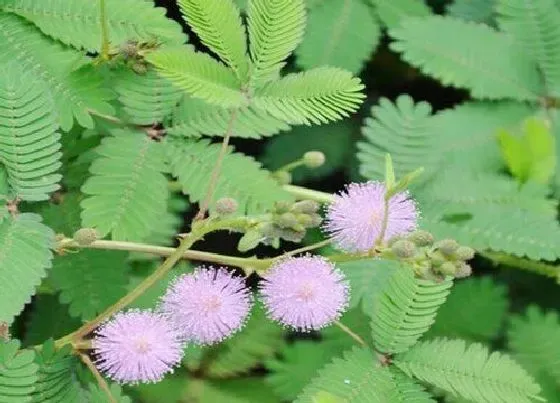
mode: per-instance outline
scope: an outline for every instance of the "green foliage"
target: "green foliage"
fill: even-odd
[[[19,314],[34,293],[42,278],[46,276],[46,269],[51,267],[52,252],[50,250],[54,243],[54,234],[51,229],[42,224],[40,215],[28,213],[20,214],[14,217],[10,216],[5,209],[0,208],[0,284],[3,284],[0,296],[0,321],[11,323],[15,316]]]
[[[175,106],[181,97],[181,92],[166,79],[159,76],[150,68],[145,74],[138,74],[130,69],[121,68],[116,71],[112,80],[114,88],[118,95],[127,119],[130,123],[144,125],[150,125],[162,121],[171,114]]]
[[[446,13],[450,16],[460,18],[468,21],[489,23],[493,20],[496,0],[455,0],[446,6]]]
[[[269,173],[261,169],[260,165],[251,158],[238,153],[234,153],[230,150],[223,160],[222,170],[211,205],[212,209],[215,201],[224,197],[230,197],[236,199],[239,205],[239,211],[251,214],[262,212],[273,206],[274,202],[281,200],[290,200],[291,196],[285,192]],[[176,139],[170,141],[167,145],[168,156],[172,175],[176,177],[181,185],[184,193],[189,195],[191,202],[200,202],[205,196],[211,176],[211,172],[220,149],[220,144],[211,144],[206,140],[195,141],[191,140]],[[190,164],[183,163],[190,160]]]
[[[114,135],[104,139],[96,151],[99,156],[90,167],[91,176],[82,187],[81,191],[90,196],[82,201],[82,226],[89,228],[96,228],[102,238],[110,232],[112,239],[125,240],[140,240],[148,235],[152,226],[165,214],[169,192],[166,178],[163,174],[166,170],[163,160],[164,153],[162,144],[154,141],[143,132],[127,131],[115,131]]]
[[[381,21],[389,28],[393,28],[397,27],[401,24],[401,20],[408,17],[422,17],[431,15],[431,9],[425,4],[424,0],[368,0],[375,5],[375,9],[378,14]]]
[[[187,22],[193,30],[200,38],[203,44],[207,46],[214,52],[228,65],[235,71],[239,79],[244,81],[247,77],[249,67],[246,55],[247,51],[245,29],[242,24],[238,8],[231,0],[179,0],[178,2],[182,12]]]
[[[422,386],[414,380],[407,376],[399,370],[394,368],[391,368],[392,375],[396,390],[395,394],[392,401],[406,403],[434,403],[436,402]]]
[[[522,365],[533,373],[544,373],[549,376],[555,381],[557,385],[560,385],[560,347],[558,343],[560,335],[560,322],[556,312],[550,312],[544,313],[536,306],[532,305],[526,311],[524,315],[514,316],[511,321],[508,331],[508,345],[515,357]]]
[[[426,342],[421,342],[408,351],[395,357],[394,364],[408,375],[464,398],[476,402],[520,402],[530,402],[539,395],[540,388],[524,369],[507,355],[497,352],[489,353],[488,349],[480,344],[473,344],[467,345],[463,340],[450,340],[444,338]]]
[[[81,126],[93,128],[93,121],[90,115],[91,110],[106,114],[111,114],[115,111],[107,102],[113,98],[112,93],[100,85],[101,79],[98,72],[88,68],[76,70],[87,62],[87,58],[80,53],[51,40],[32,25],[16,15],[0,12],[0,37],[3,44],[0,54],[0,62],[13,61],[19,70],[28,72],[41,79],[54,101],[57,110],[60,127],[67,132],[72,126],[74,117]]]
[[[474,341],[486,341],[496,339],[502,327],[508,307],[506,289],[503,285],[497,284],[489,277],[464,279],[456,283],[447,299],[445,304],[440,307],[434,324],[426,334],[426,337],[432,338],[436,336],[459,337]]]
[[[71,348],[69,346],[57,351],[52,339],[43,344],[41,351],[36,354],[35,361],[39,366],[38,378],[33,395],[32,402],[59,402],[78,403],[84,400],[84,393],[74,373],[75,368],[78,364],[76,356],[71,355]]]
[[[346,71],[337,68],[321,67],[306,72],[288,75],[279,80],[270,83],[256,91],[254,102],[256,106],[266,110],[273,116],[292,124],[319,124],[341,119],[348,116],[350,112],[356,111],[365,96],[361,93],[364,87],[360,80]]]
[[[69,304],[69,314],[75,317],[80,317],[84,320],[91,320],[99,313],[123,296],[125,292],[126,278],[126,252],[116,251],[105,251],[83,250],[78,252],[56,257],[53,262],[52,273],[50,277],[54,285],[60,292],[60,303]]]
[[[422,18],[408,19],[407,23],[390,31],[391,36],[396,40],[390,44],[392,49],[402,54],[403,59],[418,68],[424,73],[439,79],[443,84],[468,89],[473,97],[483,99],[498,99],[507,98],[519,100],[534,100],[544,91],[536,65],[532,60],[521,53],[507,35],[480,24],[476,24],[449,17],[433,16]]]
[[[385,285],[375,307],[372,317],[372,336],[376,350],[382,353],[398,353],[406,351],[417,342],[420,337],[425,333],[434,322],[438,309],[445,301],[453,282],[449,279],[438,283],[432,281],[415,278],[413,271],[404,266],[394,274]]]
[[[109,385],[109,389],[114,400],[115,401],[109,401],[107,394],[98,384],[91,383],[87,392],[87,396],[88,402],[102,403],[132,403],[131,399],[123,394],[122,389],[118,384],[113,383]]]
[[[212,136],[223,136],[227,131],[231,121],[231,110],[207,103],[195,98],[185,96],[173,112],[171,125],[168,129],[168,133],[178,136],[193,137],[199,137],[203,135]],[[274,135],[290,128],[285,122],[272,116],[264,110],[251,106],[247,106],[236,109],[236,117],[231,129],[232,137],[251,138],[257,139],[262,137]]]
[[[325,65],[343,68],[357,74],[378,45],[381,35],[381,30],[371,7],[363,0],[326,0],[321,2],[309,11],[305,34],[302,42],[296,51],[297,63],[303,68],[311,68]]]
[[[0,162],[6,169],[10,198],[35,201],[48,199],[50,193],[58,189],[61,175],[56,172],[61,167],[60,134],[55,131],[57,127],[53,101],[40,84],[31,75],[22,73],[15,64],[9,63],[5,69],[0,69],[0,99],[4,100],[0,108]]]
[[[252,62],[251,82],[254,87],[259,87],[269,81],[277,78],[285,64],[285,60],[296,48],[302,40],[306,21],[304,0],[249,0],[247,9],[248,29],[250,43],[249,50]]]
[[[20,346],[20,342],[16,340],[12,340],[7,342],[0,340],[0,386],[0,401],[7,403],[27,403],[32,401],[31,394],[35,389],[35,384],[38,378],[38,365],[34,363],[35,354],[33,350],[19,350]]]
[[[0,9],[17,14],[32,22],[46,34],[64,43],[80,49],[95,52],[101,50],[101,26],[99,22],[99,3],[94,1],[66,0],[57,0],[46,2],[34,0],[1,0]],[[185,37],[181,31],[180,26],[165,17],[165,10],[161,8],[154,8],[151,2],[131,0],[105,0],[108,35],[113,46],[118,46],[128,40],[143,42],[155,40],[164,43],[184,43]]]
[[[511,35],[524,51],[536,61],[543,76],[547,93],[557,96],[560,94],[560,28],[557,23],[560,18],[560,7],[554,0],[541,0],[530,2],[519,0],[496,0],[496,7],[498,24],[503,31]]]
[[[499,132],[499,137],[500,145],[510,172],[522,183],[532,180],[539,183],[547,184],[554,174],[556,165],[555,139],[551,132],[547,123],[541,119],[534,118],[525,120],[523,127],[523,134],[521,137],[513,135],[507,131],[503,130]]]

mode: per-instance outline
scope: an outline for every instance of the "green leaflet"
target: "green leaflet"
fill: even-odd
[[[114,403],[109,401],[106,391],[102,390],[98,384],[90,383],[89,388],[87,395],[88,402],[103,403]],[[127,396],[123,394],[122,387],[115,383],[110,383],[109,388],[111,394],[116,403],[132,403],[132,399]]]
[[[187,23],[200,38],[203,44],[207,46],[235,71],[239,79],[243,82],[247,81],[249,69],[247,51],[245,28],[242,23],[239,10],[232,0],[179,0],[178,3]]]
[[[371,325],[373,341],[377,351],[391,354],[405,352],[418,341],[434,322],[439,307],[444,303],[453,283],[450,279],[437,283],[432,281],[415,278],[413,271],[407,267],[403,267],[394,273],[384,287],[382,292],[378,297],[372,317]]]
[[[35,353],[31,350],[19,350],[20,346],[20,342],[16,340],[12,340],[7,342],[0,340],[0,384],[2,387],[0,390],[0,400],[4,403],[27,403],[32,401],[31,394],[35,389],[35,384],[38,379],[37,373],[38,369],[38,365],[34,363]]]
[[[507,35],[480,24],[469,23],[452,17],[433,16],[422,18],[409,18],[405,24],[389,31],[394,40],[390,48],[401,53],[404,60],[419,68],[422,72],[440,80],[443,84],[468,89],[473,97],[481,99],[498,99],[535,100],[544,92],[536,64],[522,53],[518,52],[517,48]]]
[[[557,23],[560,19],[560,6],[553,0],[541,0],[528,2],[523,0],[495,0],[498,24],[503,31],[511,35],[521,48],[537,62],[544,78],[546,92],[552,96],[558,96],[560,92],[560,49],[560,27]]]
[[[104,310],[125,294],[125,287],[127,282],[126,275],[128,268],[126,261],[127,253],[122,251],[82,250],[76,253],[59,256],[55,258],[50,279],[54,285],[60,292],[60,303],[69,304],[69,314],[74,317],[81,317],[84,321],[93,319],[96,315]]]
[[[359,72],[375,50],[381,37],[381,29],[371,7],[362,0],[325,0],[310,10],[303,40],[295,52],[298,65],[305,69],[326,65],[345,69],[354,73]]]
[[[4,65],[0,64],[0,99],[4,100],[0,108],[0,162],[5,167],[9,188],[8,192],[10,199],[17,199],[33,201],[47,200],[52,192],[58,189],[61,175],[57,172],[61,165],[60,134],[55,131],[58,127],[52,98],[41,83],[35,80],[32,75],[21,72],[15,62]]]
[[[51,249],[54,245],[54,232],[43,224],[39,215],[29,213],[25,213],[12,217],[6,214],[6,208],[0,208],[0,284],[2,284],[2,292],[0,296],[0,322],[12,323],[15,316],[19,314],[34,293],[42,278],[46,276],[46,270],[51,267],[52,254]]]
[[[429,339],[436,336],[459,337],[474,341],[491,341],[497,337],[502,327],[508,308],[507,290],[505,286],[496,283],[489,277],[473,278],[457,281],[446,301],[439,309],[435,322],[426,334]]]
[[[495,12],[496,0],[455,0],[446,6],[446,13],[451,16],[463,19],[468,21],[488,23],[490,26],[493,21]]]
[[[0,51],[0,64],[10,61],[17,64],[19,70],[29,72],[40,78],[54,100],[58,115],[59,126],[66,132],[72,127],[74,118],[81,126],[93,128],[93,121],[90,115],[91,110],[104,114],[113,114],[115,109],[107,102],[114,98],[112,92],[102,86],[102,80],[97,71],[87,67],[77,70],[89,61],[80,53],[52,40],[44,35],[35,27],[14,14],[0,12],[0,39],[3,45]]]
[[[260,164],[256,162],[250,157],[238,153],[230,152],[224,158],[221,171],[211,205],[212,210],[215,201],[223,197],[231,197],[237,200],[240,212],[250,214],[261,213],[273,206],[276,201],[285,200],[292,200],[292,196],[285,192],[269,173],[261,168]],[[191,202],[200,202],[206,195],[207,189],[215,162],[220,149],[220,144],[211,144],[206,140],[196,141],[176,138],[170,140],[166,145],[171,172],[178,180],[182,187],[184,193],[188,194]],[[190,164],[184,164],[187,160]]]
[[[522,183],[532,180],[538,183],[548,184],[555,172],[557,157],[555,151],[555,139],[546,121],[538,118],[526,119],[523,125],[523,136],[516,136],[505,130],[501,130],[498,134],[498,137],[504,158],[511,173]]]
[[[249,0],[247,7],[247,26],[250,42],[249,51],[253,65],[251,75],[251,82],[254,88],[258,88],[267,82],[277,78],[280,71],[285,65],[285,60],[296,48],[303,38],[305,27],[305,6],[303,0]]]
[[[51,339],[43,344],[41,351],[36,354],[35,362],[39,365],[38,378],[32,398],[32,403],[52,402],[81,403],[84,399],[84,393],[76,377],[75,372],[78,361],[77,357],[71,354],[71,349],[69,345],[57,351],[54,345],[54,341]]]
[[[402,403],[435,403],[436,401],[420,384],[406,375],[401,371],[393,367],[390,367],[392,378],[393,376],[394,387],[395,391],[391,401]]]
[[[424,0],[369,0],[375,7],[376,11],[384,25],[391,29],[397,27],[401,24],[401,20],[408,17],[422,17],[432,15],[430,8],[426,5]]]
[[[162,217],[166,211],[169,192],[166,178],[163,174],[167,169],[164,163],[164,152],[162,144],[154,141],[143,132],[123,131],[115,131],[112,136],[105,138],[95,152],[99,155],[90,166],[91,176],[81,188],[82,192],[89,196],[81,202],[82,210],[82,226],[96,228],[102,238],[109,233],[114,240],[141,240],[148,236],[152,228]]]
[[[99,3],[94,1],[68,0],[55,0],[47,2],[32,0],[1,0],[0,9],[17,14],[32,22],[45,33],[66,44],[92,52],[98,52],[101,47],[101,26],[99,22]],[[112,46],[117,47],[128,40],[147,42],[154,40],[168,44],[182,44],[186,39],[179,25],[165,17],[165,8],[154,8],[151,2],[131,0],[106,0],[105,5],[109,40]]]
[[[394,364],[408,375],[464,398],[474,402],[489,403],[533,402],[540,392],[540,388],[523,368],[507,355],[498,352],[490,353],[487,348],[480,344],[472,344],[468,345],[462,340],[450,340],[444,338],[426,342],[421,342],[408,351],[395,357]]]

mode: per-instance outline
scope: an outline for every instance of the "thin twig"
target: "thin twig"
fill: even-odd
[[[313,200],[322,203],[330,203],[335,199],[333,194],[308,189],[304,187],[292,185],[284,185],[283,188],[286,191],[294,195],[297,199],[302,200]]]
[[[221,148],[215,165],[212,172],[210,181],[206,195],[200,205],[200,209],[193,221],[198,221],[203,220],[208,209],[216,187],[217,185],[223,161],[224,160],[232,133],[234,124],[237,117],[238,109],[233,109],[229,120],[227,129],[223,139]]]
[[[279,258],[288,257],[286,256],[291,256],[313,250],[321,248],[330,244],[332,241],[331,239],[328,239],[324,240],[308,246],[289,251],[278,257]]]
[[[110,390],[110,388],[106,380],[102,376],[97,369],[87,354],[79,354],[80,358],[92,373],[101,389],[105,392],[108,398],[111,403],[117,403],[116,399],[115,399]]]
[[[100,12],[101,34],[101,60],[110,60],[109,51],[109,43],[108,28],[106,14],[106,9],[105,0],[100,0],[99,5],[100,3]]]
[[[345,325],[340,322],[341,321],[336,321],[335,323],[340,329],[351,337],[362,346],[366,346],[366,344],[364,340],[358,335]]]

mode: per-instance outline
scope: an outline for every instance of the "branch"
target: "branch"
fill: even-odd
[[[100,13],[101,35],[101,59],[106,61],[110,59],[109,52],[109,41],[107,21],[106,14],[106,9],[105,0],[99,0],[100,9]]]
[[[334,195],[327,193],[308,189],[304,187],[292,185],[284,185],[283,188],[286,191],[294,195],[297,199],[310,200],[314,200],[321,203],[331,203],[334,199]]]
[[[92,373],[101,389],[105,392],[108,398],[110,403],[118,403],[114,397],[111,392],[108,384],[104,378],[101,375],[87,354],[79,354],[80,358]]]
[[[560,283],[560,265],[549,264],[524,258],[517,257],[502,253],[496,252],[487,251],[483,252],[477,252],[482,256],[490,260],[496,264],[499,264],[516,268],[536,273],[557,279]]]
[[[354,332],[348,327],[340,322],[341,321],[336,321],[335,324],[338,327],[352,338],[359,344],[362,346],[366,346],[365,342],[359,335]]]

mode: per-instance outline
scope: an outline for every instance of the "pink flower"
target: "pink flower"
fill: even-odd
[[[328,208],[324,229],[330,233],[335,243],[340,249],[350,252],[365,252],[371,249],[382,235],[383,219],[385,212],[384,198],[386,191],[385,184],[378,182],[368,182],[366,183],[353,183],[347,186],[346,190],[335,196],[335,199]],[[410,198],[408,192],[402,192],[396,194],[389,200],[387,226],[383,237],[383,241],[390,239],[395,236],[407,233],[415,229],[417,225],[418,213],[415,202]]]
[[[179,333],[165,317],[151,311],[131,310],[127,312],[119,312],[96,331],[93,341],[93,348],[97,355],[96,366],[110,378],[115,381],[126,384],[135,384],[141,382],[156,382],[162,379],[165,374],[172,372],[174,367],[180,362],[183,354],[183,346]]]
[[[231,335],[242,327],[246,320],[252,305],[252,299],[249,291],[245,286],[243,278],[233,276],[223,268],[216,269],[200,267],[193,273],[179,276],[168,289],[161,302],[160,310],[176,324],[185,339],[202,344],[210,344],[218,342]]]
[[[329,324],[338,319],[347,307],[349,295],[349,286],[341,272],[335,268],[333,264],[320,256],[309,256],[288,258],[274,265],[265,276],[260,288],[261,297],[271,318],[295,329],[304,331],[317,330]]]

